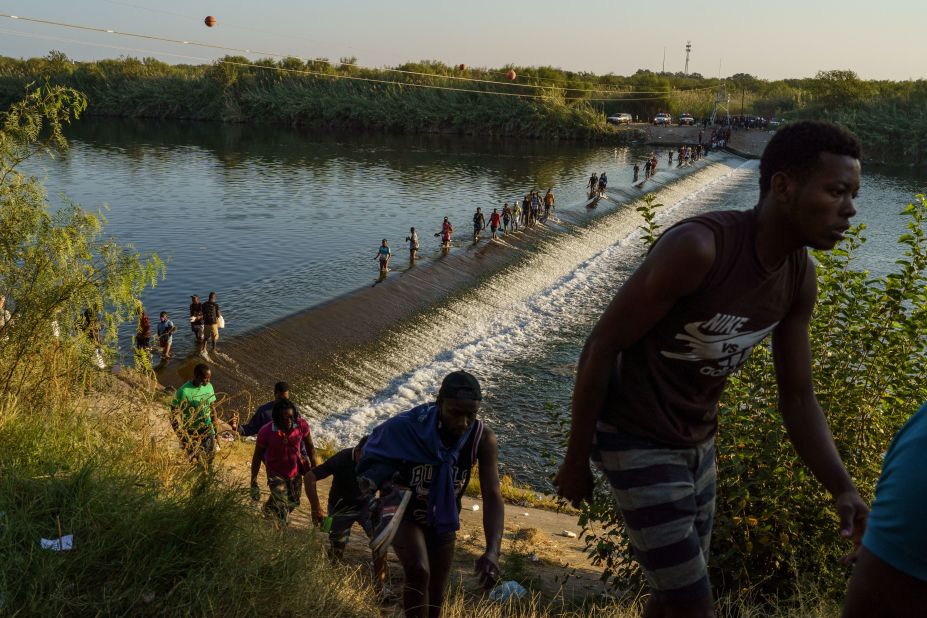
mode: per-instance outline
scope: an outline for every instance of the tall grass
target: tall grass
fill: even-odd
[[[129,389],[110,379],[98,385],[106,394],[75,395],[74,385],[62,382],[42,394],[43,406],[33,406],[7,396],[0,400],[0,556],[0,613],[7,615],[279,615],[362,616],[378,614],[366,579],[350,569],[333,566],[325,559],[321,540],[309,530],[278,530],[255,513],[241,488],[218,475],[209,475],[186,460],[166,426],[165,408],[137,389]],[[74,550],[61,552],[39,549],[40,538],[55,539],[61,534],[74,534]]]

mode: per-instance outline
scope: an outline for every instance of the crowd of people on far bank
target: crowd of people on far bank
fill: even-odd
[[[714,617],[714,601],[708,568],[717,489],[715,438],[719,428],[718,405],[727,377],[744,365],[753,349],[772,333],[781,420],[798,455],[831,497],[836,516],[834,533],[853,545],[845,563],[855,564],[843,608],[843,618],[923,616],[927,605],[927,535],[922,524],[927,508],[923,490],[927,456],[927,404],[912,416],[888,447],[871,510],[848,474],[815,393],[809,327],[816,296],[815,269],[807,250],[829,251],[837,245],[856,213],[853,201],[859,189],[861,148],[856,136],[829,122],[793,122],[774,136],[761,157],[759,202],[750,209],[703,213],[668,228],[619,290],[590,333],[578,360],[566,454],[553,483],[558,493],[577,507],[593,498],[595,465],[610,488],[630,547],[650,589],[642,615]],[[498,582],[504,509],[499,483],[497,437],[480,417],[482,389],[475,375],[455,370],[443,378],[436,398],[392,417],[322,463],[317,463],[308,420],[300,414],[286,383],[277,383],[273,399],[259,407],[245,424],[231,423],[240,436],[255,436],[250,475],[251,497],[258,502],[264,497],[258,480],[262,466],[267,475],[267,497],[262,510],[273,521],[285,526],[305,491],[312,521],[328,533],[331,557],[342,558],[354,522],[364,529],[373,558],[376,584],[387,599],[385,555],[391,545],[403,569],[402,601],[406,617],[440,617],[460,522],[461,500],[474,468],[479,471],[486,548],[474,565],[481,583],[489,588]],[[201,363],[173,398],[171,419],[190,458],[210,464],[216,432],[211,407],[216,401],[209,367]],[[318,497],[318,480],[333,478],[325,514]]]

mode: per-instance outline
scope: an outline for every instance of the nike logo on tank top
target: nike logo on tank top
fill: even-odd
[[[716,243],[716,258],[703,283],[695,292],[678,300],[670,312],[639,341],[621,354],[608,388],[608,395],[600,418],[621,430],[672,446],[692,446],[711,438],[717,430],[717,405],[727,378],[745,363],[754,347],[767,337],[790,310],[805,275],[809,258],[805,249],[794,252],[774,271],[768,271],[760,263],[755,254],[756,211],[718,211],[684,220],[679,224],[695,222],[713,231]]]

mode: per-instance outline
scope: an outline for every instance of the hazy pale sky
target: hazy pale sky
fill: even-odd
[[[432,59],[473,66],[550,65],[564,69],[628,75],[640,68],[660,71],[666,49],[666,71],[683,71],[686,41],[693,42],[689,70],[710,76],[722,76],[743,72],[770,79],[813,76],[818,70],[850,69],[869,79],[927,78],[927,39],[922,31],[927,20],[927,0],[781,0],[777,2],[701,0],[663,0],[655,2],[607,0],[469,0],[451,3],[445,0],[313,0],[270,0],[246,2],[238,0],[0,0],[1,13],[155,36],[305,57],[356,56],[364,66],[394,65],[411,60]],[[0,18],[0,55],[19,57],[43,56],[55,48],[78,60],[124,56],[155,56],[168,62],[205,63],[225,54],[221,51]],[[219,20],[215,28],[207,28],[202,20],[212,14]],[[242,54],[256,59],[262,54]]]

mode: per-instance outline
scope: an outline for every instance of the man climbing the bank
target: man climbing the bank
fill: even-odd
[[[217,400],[211,381],[211,370],[205,363],[195,365],[193,379],[187,382],[177,390],[171,404],[171,424],[180,439],[181,443],[191,460],[210,467],[214,453],[216,432],[212,416],[212,405]]]
[[[498,476],[498,455],[495,435],[478,417],[482,391],[475,377],[464,371],[454,371],[444,378],[435,402],[422,405],[389,419],[372,431],[357,468],[359,489],[369,495],[380,489],[379,505],[372,510],[378,519],[370,546],[376,554],[384,554],[391,543],[403,567],[404,577],[403,603],[406,616],[436,618],[440,615],[453,557],[462,498],[474,465],[478,464],[484,510],[483,519],[486,549],[474,566],[482,584],[490,588],[499,578],[499,560],[504,511]]]
[[[270,495],[263,509],[266,515],[275,517],[283,524],[287,524],[289,513],[299,505],[303,483],[303,475],[311,470],[311,463],[304,454],[309,448],[304,444],[310,437],[309,425],[303,418],[297,417],[294,404],[287,399],[278,399],[273,406],[271,422],[266,424],[258,431],[251,466],[251,489],[252,499],[259,500],[261,494],[256,480],[263,461],[266,469]],[[310,494],[311,516],[315,523],[321,522],[322,517],[317,496]]]
[[[355,521],[363,527],[369,522],[362,518],[362,503],[364,496],[359,492],[356,468],[368,437],[364,436],[355,446],[340,451],[305,475],[306,490],[312,504],[313,496],[317,496],[316,482],[332,476],[332,481],[327,503],[327,515],[331,521],[329,533],[330,550],[332,558],[340,560],[343,556]],[[385,584],[388,573],[385,552],[373,555],[374,583],[381,600],[395,600]],[[371,527],[364,527],[365,533],[372,533]],[[311,505],[317,509],[320,505]]]
[[[816,274],[805,247],[829,251],[841,240],[856,212],[853,204],[860,182],[860,145],[855,136],[834,124],[798,121],[774,134],[760,161],[760,201],[752,210],[714,212],[685,220],[666,231],[637,270],[626,281],[592,331],[580,357],[573,396],[572,427],[566,456],[555,480],[559,493],[577,505],[591,496],[593,479],[589,466],[590,454],[610,483],[633,548],[652,591],[643,616],[714,616],[707,566],[716,484],[714,438],[717,428],[717,405],[727,377],[745,362],[753,347],[770,334],[779,390],[779,410],[795,450],[835,500],[840,534],[858,543],[869,512],[844,467],[813,389],[808,327],[816,296]]]

